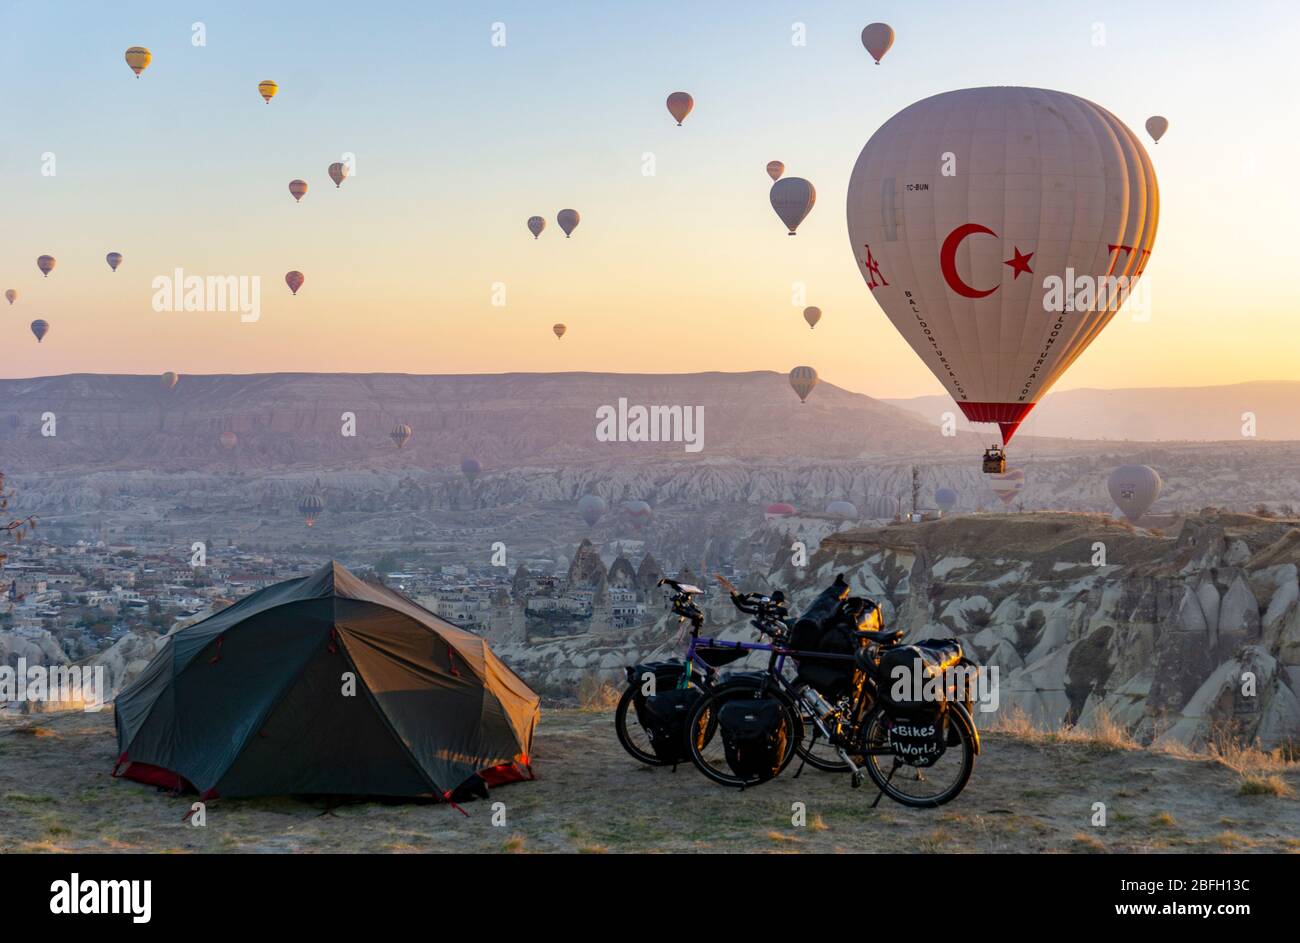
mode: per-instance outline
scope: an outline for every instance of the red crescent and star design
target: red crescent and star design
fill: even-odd
[[[946,282],[953,291],[966,298],[976,299],[985,297],[993,293],[1001,285],[996,285],[987,289],[974,288],[961,279],[956,269],[956,254],[961,244],[968,236],[980,234],[997,237],[996,233],[984,226],[976,223],[967,223],[953,229],[945,239],[940,250],[940,267]],[[1022,273],[1034,274],[1029,264],[1034,252],[1022,253],[1018,246],[1014,248],[1014,257],[1003,262],[1014,270],[1013,280],[1018,278]]]

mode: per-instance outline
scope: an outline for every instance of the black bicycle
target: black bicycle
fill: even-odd
[[[740,788],[757,785],[779,774],[784,767],[769,761],[771,746],[798,730],[804,755],[814,755],[819,741],[851,775],[851,784],[857,789],[868,775],[883,794],[908,807],[935,807],[956,798],[968,781],[981,746],[972,717],[973,684],[953,682],[947,675],[953,669],[976,670],[955,639],[901,646],[902,631],[884,631],[878,610],[869,600],[843,595],[826,622],[838,626],[856,648],[852,655],[790,648],[790,635],[777,633],[766,673],[729,679],[697,699],[688,723],[687,740],[692,762],[708,778],[720,784]],[[852,664],[848,689],[829,699],[816,669],[841,664],[846,657]],[[783,671],[786,657],[800,664],[793,680]],[[802,743],[804,726],[812,728],[807,744]]]

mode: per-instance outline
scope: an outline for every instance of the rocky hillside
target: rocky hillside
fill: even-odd
[[[1300,522],[1209,511],[1186,519],[1177,535],[1158,536],[1100,516],[1058,513],[960,516],[934,522],[826,535],[806,570],[779,566],[767,583],[793,593],[796,611],[843,571],[856,591],[879,601],[890,624],[907,630],[909,640],[956,635],[980,664],[998,669],[1000,711],[1024,712],[1038,725],[1091,724],[1104,712],[1144,742],[1173,741],[1200,748],[1225,738],[1275,747],[1300,742]],[[618,640],[583,637],[505,650],[508,659],[539,685],[559,689],[592,674],[618,681],[622,665],[678,651],[675,623],[665,617],[655,628]],[[709,619],[727,638],[751,636],[724,599],[712,600]]]

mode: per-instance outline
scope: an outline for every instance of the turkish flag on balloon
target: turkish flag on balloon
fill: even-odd
[[[1158,218],[1158,187],[1151,160],[1133,132],[1107,110],[1072,94],[1035,88],[993,87],[951,91],[914,103],[887,121],[865,144],[850,178],[847,206],[849,237],[861,272],[876,301],[971,421],[998,423],[1005,444],[1035,404],[1110,321],[1141,275],[1154,243]]]

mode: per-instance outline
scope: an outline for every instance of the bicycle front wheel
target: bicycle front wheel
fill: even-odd
[[[691,761],[706,777],[718,784],[735,788],[756,785],[766,780],[758,777],[743,777],[736,774],[728,763],[722,736],[718,723],[718,712],[725,704],[738,699],[753,699],[757,697],[772,697],[780,701],[782,706],[782,721],[785,726],[785,747],[776,775],[787,767],[795,755],[804,735],[803,724],[795,705],[778,689],[763,690],[753,683],[725,685],[700,700],[688,722],[687,731]]]

